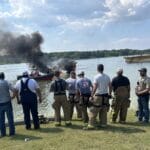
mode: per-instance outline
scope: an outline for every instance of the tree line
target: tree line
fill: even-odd
[[[53,59],[65,58],[74,59],[85,59],[96,58],[111,57],[124,56],[137,55],[150,54],[150,49],[142,50],[125,49],[121,49],[117,50],[113,49],[115,50],[101,50],[85,51],[77,51],[61,52],[56,52],[48,53],[44,53],[44,55],[52,60]],[[20,58],[16,56],[17,57],[13,57],[11,55],[7,55],[3,56],[0,56],[0,64],[15,63],[21,63],[26,61],[22,60],[22,58]]]

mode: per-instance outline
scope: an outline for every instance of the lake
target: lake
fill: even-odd
[[[131,83],[131,102],[132,100],[131,107],[132,109],[136,109],[137,105],[137,99],[135,95],[134,91],[136,84],[137,81],[139,77],[139,74],[138,69],[140,69],[142,67],[146,67],[148,70],[148,74],[150,77],[150,72],[149,67],[150,69],[150,63],[141,63],[127,64],[124,59],[123,57],[113,57],[109,58],[101,58],[91,59],[77,60],[77,74],[79,71],[83,71],[85,72],[85,76],[89,78],[93,81],[94,76],[97,74],[96,68],[97,70],[97,64],[101,64],[100,63],[104,64],[104,73],[105,73],[110,76],[111,80],[116,74],[116,70],[119,68],[123,68],[124,72],[124,75],[128,77]],[[42,93],[44,100],[39,106],[39,114],[43,114],[46,116],[53,116],[54,112],[51,106],[51,105],[53,101],[52,94],[49,93],[50,82],[45,82],[43,83],[39,83],[42,90]],[[14,64],[0,65],[0,72],[5,72],[6,78],[6,79],[14,84],[16,81],[17,75],[19,75],[23,73],[21,72],[28,70],[30,71],[28,64],[23,63],[21,64]],[[23,120],[22,111],[21,105],[17,105],[15,100],[14,99],[13,104],[14,110],[15,120]]]

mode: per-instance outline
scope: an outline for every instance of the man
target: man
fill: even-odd
[[[14,91],[14,90],[11,85],[12,84],[8,83],[5,79],[5,76],[3,72],[1,72],[0,75],[0,125],[1,137],[2,137],[6,136],[6,132],[5,119],[5,113],[6,113],[8,121],[9,129],[9,134],[10,136],[15,135],[15,128],[14,123],[13,110],[11,102],[11,100],[14,96],[11,97],[9,91],[10,89],[13,93]]]
[[[69,94],[68,99],[69,97],[70,107],[70,112],[71,120],[73,115],[74,109],[74,107],[76,107],[77,115],[78,118],[82,118],[82,115],[81,110],[79,106],[79,101],[76,96],[76,84],[77,80],[76,79],[76,75],[75,71],[71,71],[70,76],[71,77],[66,80],[67,84],[68,96]]]
[[[94,82],[93,89],[90,100],[93,104],[90,108],[89,111],[89,123],[87,128],[85,129],[94,129],[96,126],[95,121],[96,123],[96,119],[98,113],[99,115],[99,119],[100,121],[98,126],[105,127],[107,124],[107,114],[109,107],[109,98],[111,94],[111,84],[109,76],[103,73],[104,69],[104,68],[103,64],[99,64],[97,67],[98,74],[94,77]]]
[[[50,92],[53,92],[54,94],[54,103],[52,105],[55,111],[55,126],[61,126],[61,107],[62,107],[64,114],[65,125],[68,126],[72,125],[71,124],[69,105],[69,104],[67,100],[66,93],[67,85],[66,81],[60,78],[60,71],[58,70],[56,70],[54,74],[55,76],[55,78],[53,82],[51,83]]]
[[[112,87],[114,94],[114,99],[112,101],[112,122],[114,122],[115,123],[117,119],[119,113],[119,122],[121,123],[125,123],[127,115],[127,111],[130,104],[130,99],[129,101],[130,95],[130,82],[128,78],[124,76],[123,75],[123,69],[119,69],[117,72],[117,76],[113,78],[112,83]]]
[[[84,78],[84,73],[82,70],[82,72],[78,74],[79,78],[79,80],[77,80],[77,94],[80,100],[79,99],[79,104],[81,107],[82,117],[84,124],[84,126],[88,126],[87,125],[89,119],[87,111],[87,107],[89,106],[89,99],[91,95],[91,93],[93,86],[91,80],[85,77]]]
[[[141,78],[140,78],[138,82],[139,82],[139,89],[136,93],[138,97],[138,108],[139,106],[138,120],[141,121],[139,122],[144,121],[144,123],[148,123],[149,121],[149,99],[150,83],[150,79],[147,75],[147,70],[146,68],[142,68],[139,70],[140,74]]]
[[[41,103],[42,101],[41,96],[41,92],[38,84],[34,79],[30,79],[29,76],[28,72],[24,72],[22,76],[22,79],[17,82],[15,86],[17,97],[18,102],[19,104],[21,103],[23,108],[24,118],[25,125],[27,130],[29,130],[31,129],[30,112],[31,112],[33,120],[34,128],[35,129],[39,129],[40,127],[38,115],[38,102],[37,98],[39,98],[39,102]]]

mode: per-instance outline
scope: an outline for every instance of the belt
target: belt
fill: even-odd
[[[104,93],[106,94],[95,94],[95,96],[108,97],[108,93]]]
[[[54,93],[54,96],[61,95],[66,95],[66,93]]]

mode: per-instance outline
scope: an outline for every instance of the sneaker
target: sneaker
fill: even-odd
[[[119,121],[120,124],[125,124],[127,122],[123,121]]]
[[[95,127],[91,125],[87,125],[89,126],[83,127],[83,130],[94,130],[95,128]]]

